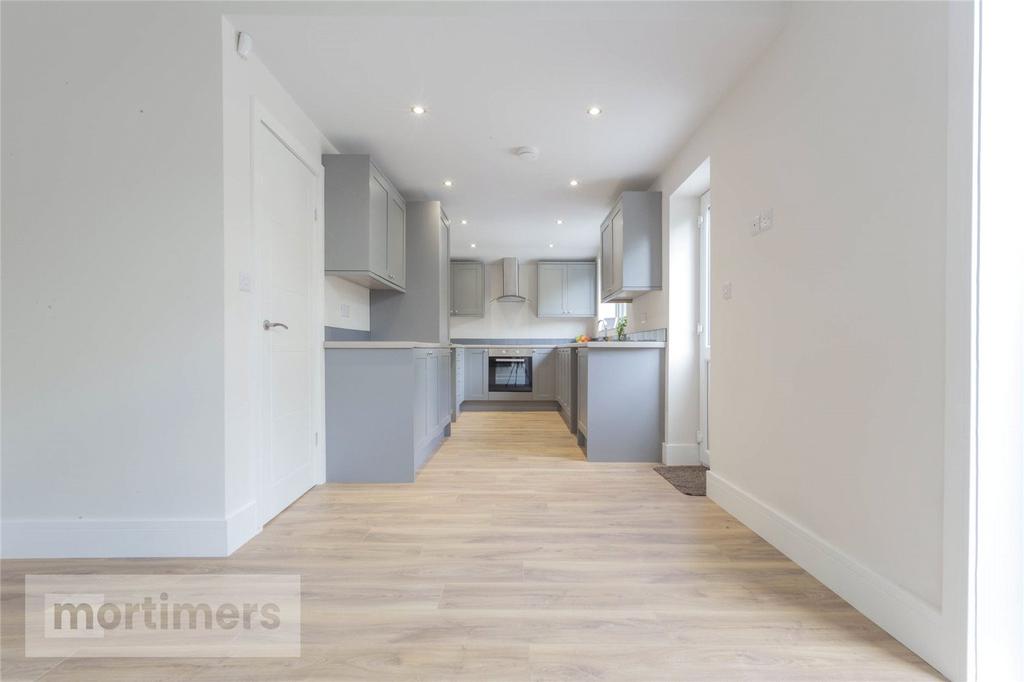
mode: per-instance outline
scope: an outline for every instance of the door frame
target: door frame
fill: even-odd
[[[311,486],[324,483],[326,478],[324,354],[324,279],[322,265],[324,261],[324,169],[320,155],[312,153],[254,96],[251,100],[250,153],[250,210],[257,300],[254,309],[253,329],[257,339],[257,356],[255,406],[251,412],[257,420],[252,429],[256,439],[256,487],[257,519],[261,527],[273,517],[268,511],[266,468],[268,458],[265,408],[268,388],[264,378],[269,355],[262,325],[265,304],[262,287],[266,274],[263,246],[257,225],[257,149],[259,133],[264,129],[272,135],[310,171],[314,185],[314,216],[309,254],[310,264],[310,338],[309,350],[312,375],[310,383],[311,421],[315,434],[312,442],[313,476]]]
[[[710,292],[711,286],[710,267],[711,189],[700,196],[698,221],[699,239],[698,273],[699,281],[698,361],[699,365],[699,429],[698,450],[700,463],[710,468],[709,427],[709,405],[711,358],[710,332],[711,299]]]

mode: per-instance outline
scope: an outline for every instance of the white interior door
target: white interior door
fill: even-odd
[[[699,379],[700,425],[699,454],[702,465],[710,466],[710,438],[709,405],[711,361],[710,257],[711,233],[711,192],[707,191],[700,199],[699,217],[700,247],[700,297],[699,350],[700,364]]]
[[[259,266],[260,317],[257,322],[262,339],[261,426],[260,516],[264,524],[318,482],[316,471],[318,443],[314,398],[318,391],[314,300],[313,275],[318,203],[317,174],[286,141],[287,136],[265,117],[257,117],[254,138],[254,206]]]

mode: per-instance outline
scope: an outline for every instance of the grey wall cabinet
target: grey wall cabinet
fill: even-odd
[[[557,262],[543,261],[538,263],[537,311],[538,317],[595,317],[597,313],[597,287],[596,266],[595,262]]]
[[[484,264],[479,261],[461,261],[457,260],[451,262],[451,315],[461,317],[483,317],[485,308],[485,273]]]
[[[416,473],[431,457],[449,432],[450,416],[449,349],[326,349],[325,354],[326,382],[326,425],[327,481],[332,482],[361,483],[388,482],[413,482]]]
[[[539,401],[551,401],[555,399],[555,382],[556,378],[555,357],[553,349],[534,349],[532,358],[533,374],[533,399]]]
[[[403,197],[367,155],[324,155],[322,159],[325,169],[325,273],[351,280],[372,289],[389,289],[403,291],[406,285],[406,206]]]
[[[602,267],[601,298],[602,302],[628,302],[641,293],[662,289],[662,196],[660,192],[624,192],[602,225],[600,238]]]
[[[405,241],[408,246],[408,260],[405,266],[407,286],[404,293],[388,290],[371,290],[370,295],[370,331],[372,340],[405,341],[418,341],[436,343],[449,343],[449,222],[439,202],[425,202],[410,202],[403,213]]]
[[[484,349],[466,349],[465,386],[465,400],[485,400],[489,399],[488,382],[488,351]]]

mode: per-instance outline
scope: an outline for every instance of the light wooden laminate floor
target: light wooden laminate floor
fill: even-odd
[[[662,680],[913,680],[939,677],[924,662],[706,498],[683,496],[645,464],[588,464],[556,413],[465,413],[454,427],[453,435],[411,485],[327,485],[314,488],[229,559],[3,561],[2,567],[2,679],[117,679],[276,680],[283,679]],[[288,659],[28,659],[24,658],[23,591],[25,573],[299,573],[302,579],[302,657]]]

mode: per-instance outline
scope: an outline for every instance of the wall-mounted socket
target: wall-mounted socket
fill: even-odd
[[[733,294],[731,282],[727,282],[722,285],[722,298],[725,300],[730,300]]]
[[[240,272],[239,275],[238,282],[239,290],[243,292],[252,292],[252,275],[247,272]]]
[[[349,304],[344,304],[344,303],[340,305],[340,314],[341,318],[350,318],[351,314],[351,309]]]
[[[772,229],[773,225],[773,209],[767,209],[767,210],[755,216],[751,223],[751,235],[756,236],[761,233]]]

